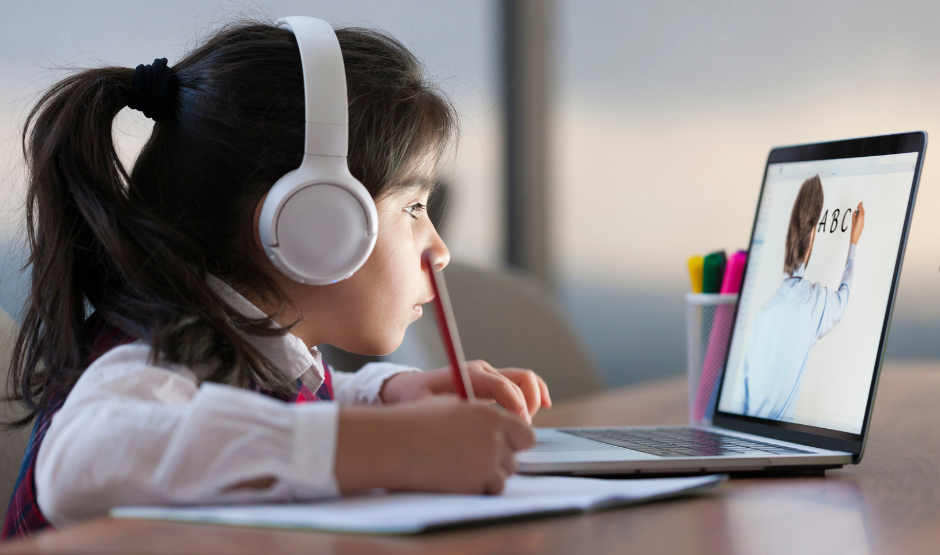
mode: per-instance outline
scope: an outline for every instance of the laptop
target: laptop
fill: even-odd
[[[716,406],[711,426],[688,426],[537,429],[537,445],[517,455],[520,474],[619,475],[818,471],[859,463],[863,454],[927,141],[925,131],[775,148],[768,157],[751,235],[749,251],[722,373],[715,390]]]

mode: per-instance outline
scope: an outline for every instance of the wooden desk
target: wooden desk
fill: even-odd
[[[566,516],[468,528],[409,537],[374,537],[101,519],[3,546],[3,553],[291,553],[425,553],[430,554],[511,553],[552,554],[637,552],[743,554],[841,553],[919,553],[940,551],[940,363],[893,363],[883,373],[866,454],[860,465],[828,472],[825,477],[738,479],[707,494],[587,515]],[[613,391],[563,405],[537,416],[538,426],[579,425],[677,424],[685,422],[685,384],[679,378]]]

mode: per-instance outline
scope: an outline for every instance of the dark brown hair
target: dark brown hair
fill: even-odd
[[[254,206],[278,178],[301,164],[304,139],[304,95],[299,51],[293,33],[264,22],[244,22],[224,27],[174,66],[178,89],[167,116],[154,124],[152,134],[129,174],[117,156],[112,136],[113,120],[131,98],[134,69],[109,67],[78,72],[51,87],[31,110],[23,132],[23,147],[29,173],[26,222],[31,288],[11,365],[10,389],[29,409],[24,425],[56,395],[67,394],[82,373],[88,354],[90,317],[114,325],[152,345],[151,357],[199,369],[198,379],[244,386],[251,381],[278,392],[295,386],[243,338],[243,334],[277,336],[287,329],[273,329],[269,318],[251,319],[240,315],[215,294],[205,279],[210,273],[237,287],[249,287],[267,300],[284,300],[252,252]],[[350,28],[337,30],[346,70],[349,108],[349,167],[376,199],[396,187],[395,179],[405,164],[431,147],[439,156],[456,132],[457,119],[453,104],[425,79],[421,64],[400,42],[376,30]]]
[[[786,241],[784,273],[790,276],[802,266],[811,247],[813,233],[823,208],[824,195],[820,177],[817,175],[804,181],[798,193],[792,209]]]

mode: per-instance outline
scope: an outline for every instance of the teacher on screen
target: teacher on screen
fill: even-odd
[[[792,422],[809,354],[816,341],[830,332],[841,320],[846,310],[852,281],[856,247],[864,226],[865,211],[861,201],[852,217],[851,238],[845,267],[839,287],[835,290],[803,278],[811,256],[818,222],[823,208],[824,195],[819,175],[806,180],[802,185],[793,206],[786,241],[783,282],[775,294],[761,308],[755,317],[744,360],[744,415]]]

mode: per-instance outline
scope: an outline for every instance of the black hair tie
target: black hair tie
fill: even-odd
[[[134,72],[131,97],[128,103],[128,107],[143,112],[145,116],[156,121],[161,121],[165,119],[169,112],[176,94],[176,77],[175,72],[172,68],[168,67],[166,58],[154,59],[153,65],[138,65]]]

